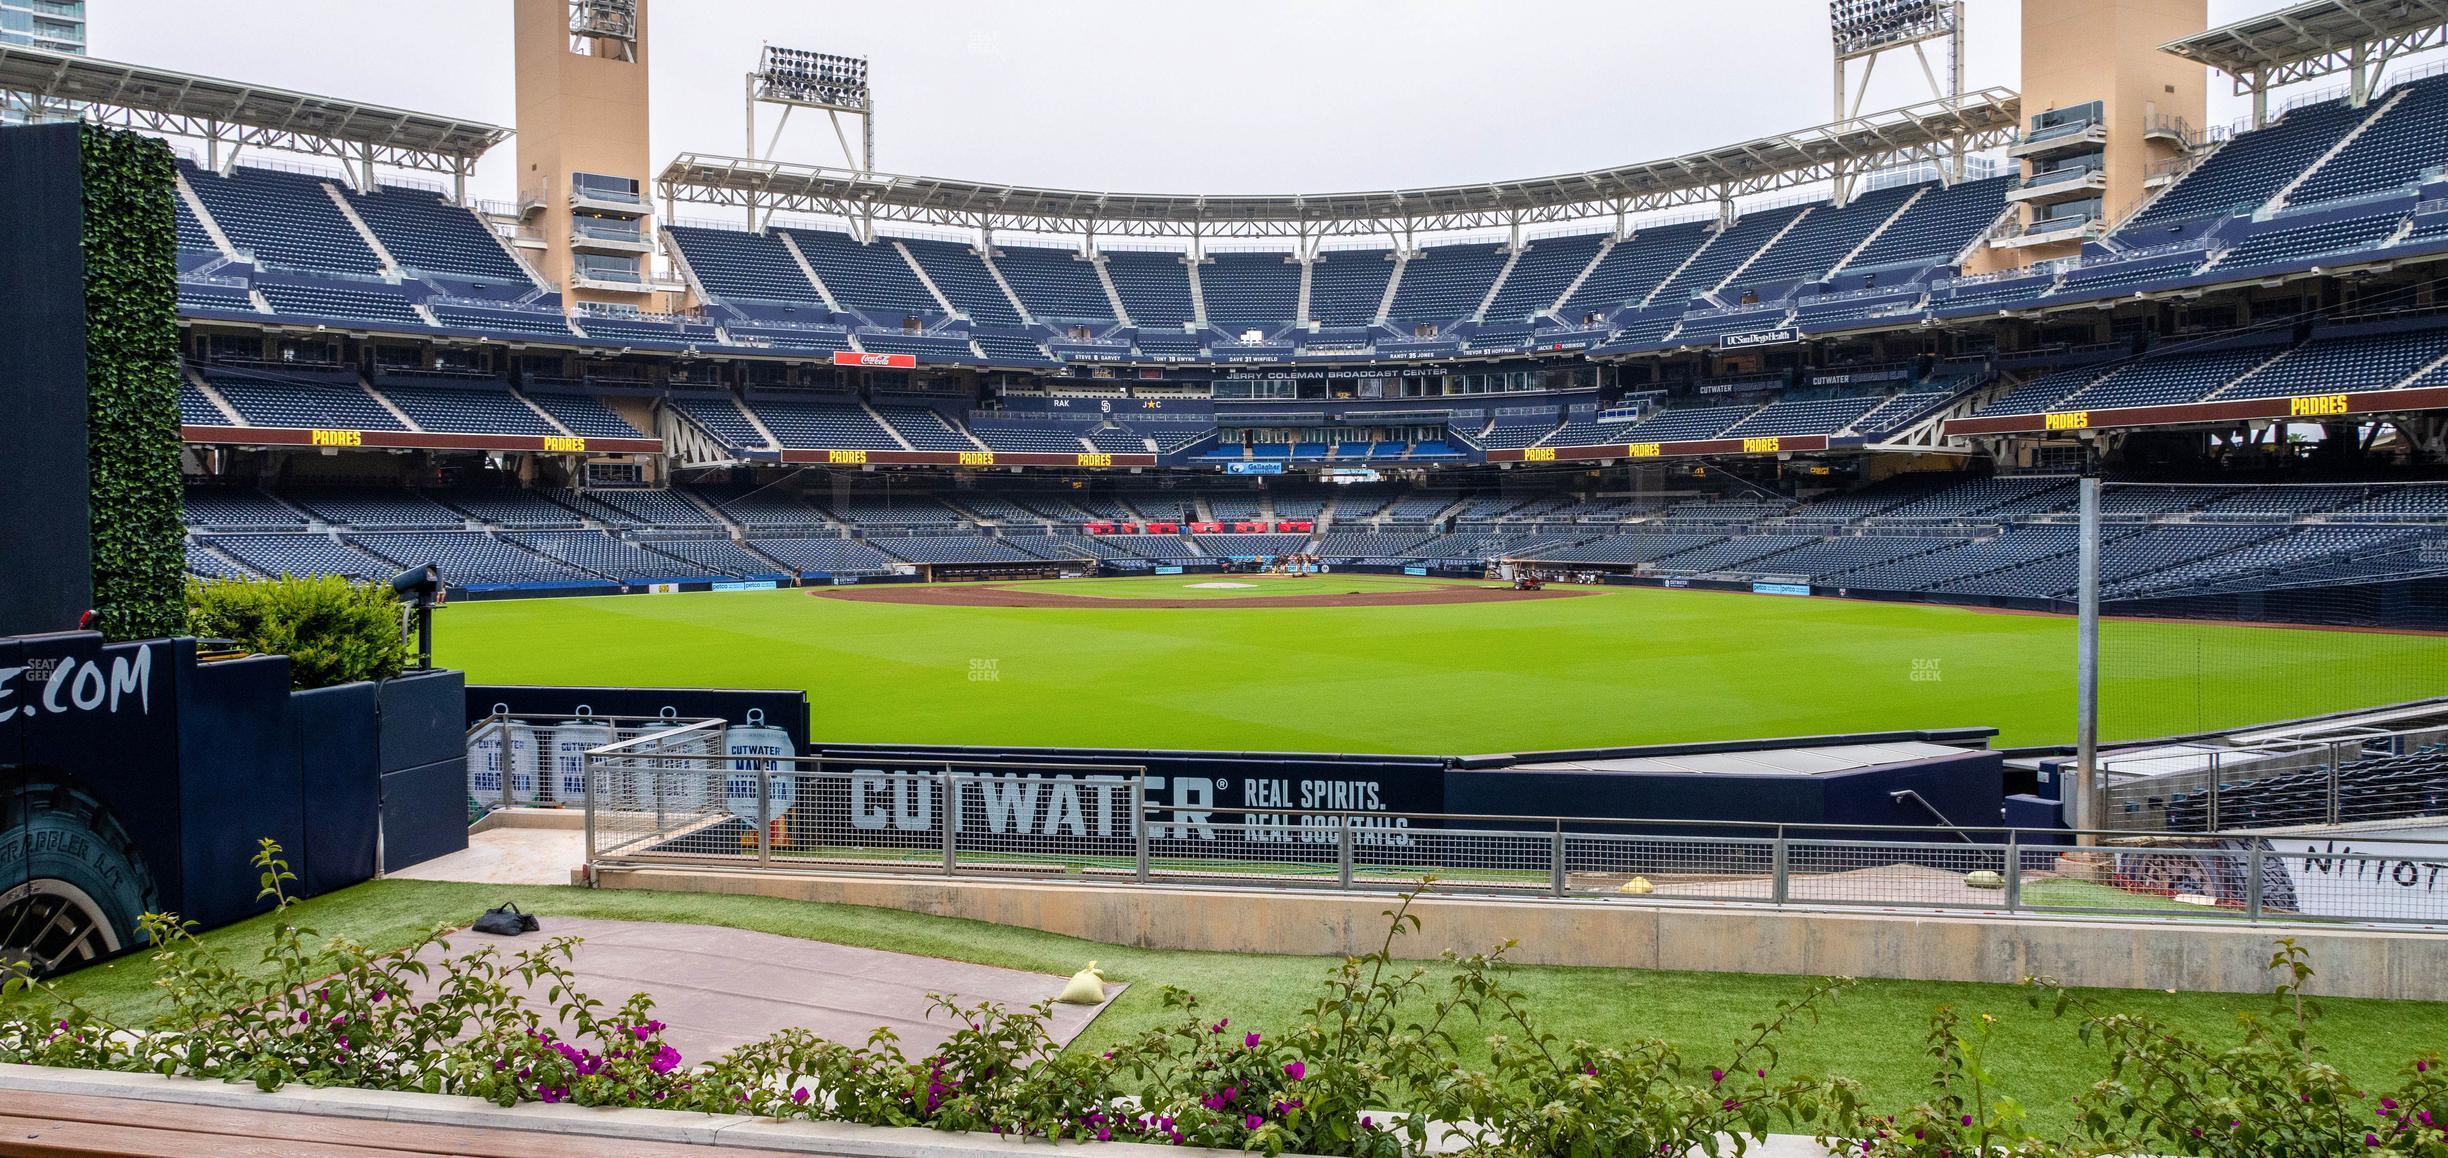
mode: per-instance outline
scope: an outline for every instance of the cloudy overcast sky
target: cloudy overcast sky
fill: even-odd
[[[1030,4],[945,0],[923,4],[853,4],[822,0],[654,0],[651,11],[655,157],[691,150],[736,154],[742,147],[742,78],[763,43],[870,56],[880,106],[878,166],[888,171],[1088,189],[1159,192],[1311,192],[1443,184],[1581,170],[1672,155],[1827,121],[1831,103],[1825,0],[1623,0],[1563,8],[1478,0],[1232,0],[1228,3],[1098,0]],[[504,124],[514,119],[510,0],[88,0],[93,55]],[[1971,0],[1967,86],[2016,85],[2018,0]],[[1868,107],[1888,108],[1924,96],[1928,86],[1906,57],[1888,58]],[[780,150],[785,158],[835,164],[840,154],[821,118],[802,115]],[[513,166],[507,146],[479,174],[477,197],[509,197]],[[2213,24],[2276,7],[2275,0],[2211,0]],[[2245,111],[2214,84],[2214,121]]]

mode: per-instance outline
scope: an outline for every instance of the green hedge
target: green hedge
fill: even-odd
[[[87,125],[82,147],[88,378],[88,433],[91,476],[91,558],[101,629],[114,640],[179,635],[186,630],[183,506],[178,385],[181,374],[176,323],[175,162],[171,148],[160,139]]]
[[[340,576],[286,577],[270,580],[186,581],[186,615],[199,635],[233,640],[254,653],[287,655],[291,658],[293,687],[304,689],[399,676],[409,653],[402,629],[401,605],[387,584],[353,584]]]

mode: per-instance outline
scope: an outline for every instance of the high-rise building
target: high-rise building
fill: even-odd
[[[87,48],[85,0],[0,0],[0,45],[23,46],[82,55]],[[28,108],[12,97],[0,97],[0,124],[18,124],[73,115],[73,111],[60,109],[38,110]]]

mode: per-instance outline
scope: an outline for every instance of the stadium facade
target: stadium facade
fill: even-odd
[[[1503,559],[1657,578],[1710,576],[1890,595],[2053,601],[2070,591],[2074,473],[2204,485],[2136,491],[2108,560],[2119,596],[2428,575],[2448,496],[2438,477],[2448,396],[2448,320],[2434,310],[2448,223],[2448,78],[2397,58],[2439,42],[2440,5],[2324,0],[2212,30],[2199,0],[2027,5],[2022,91],[1953,89],[1880,113],[1847,113],[1825,125],[1663,160],[1538,179],[1359,194],[1219,197],[1093,193],[886,174],[854,152],[843,167],[689,153],[651,169],[646,4],[518,0],[517,200],[469,203],[465,179],[507,128],[1,46],[0,81],[15,97],[188,138],[178,208],[193,569],[206,576],[443,565],[463,590],[623,590],[643,585],[1172,567],[1305,550],[1343,564],[1472,571]],[[798,106],[871,113],[862,61],[769,53],[751,92]],[[1963,32],[1956,5],[1894,4],[1836,29],[1842,56]],[[2204,112],[2213,68],[2255,101],[2249,122],[2218,130]]]

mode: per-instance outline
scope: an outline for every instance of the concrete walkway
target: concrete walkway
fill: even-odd
[[[989,999],[1015,1011],[1057,995],[1069,978],[805,940],[732,928],[560,917],[541,911],[541,931],[510,939],[467,932],[452,936],[448,953],[432,948],[425,957],[444,973],[448,959],[490,947],[507,958],[559,936],[581,937],[570,965],[580,990],[613,1010],[635,992],[655,999],[654,1017],[667,1023],[665,1039],[693,1065],[787,1027],[803,1027],[831,1041],[862,1044],[878,1026],[892,1029],[908,1057],[925,1057],[958,1027],[948,1014],[931,1011],[931,994],[942,994],[966,1005]],[[1065,1045],[1107,1006],[1056,1005],[1046,1031]],[[540,985],[524,993],[532,1006],[547,1010],[553,1005]],[[1125,988],[1119,984],[1107,985],[1107,1004]]]
[[[584,863],[584,831],[576,828],[520,827],[495,827],[470,833],[468,848],[386,874],[390,878],[502,884],[571,885],[571,874]]]

